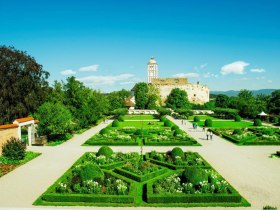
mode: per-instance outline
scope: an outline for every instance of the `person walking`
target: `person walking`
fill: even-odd
[[[202,132],[205,132],[205,125],[203,125],[202,130]]]
[[[206,134],[207,140],[209,140],[209,136],[210,134],[208,130],[207,130]]]
[[[213,133],[214,132],[210,131],[210,140],[213,140]]]

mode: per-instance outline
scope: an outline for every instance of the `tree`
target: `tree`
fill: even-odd
[[[259,111],[258,112],[256,101],[251,91],[244,89],[239,92],[238,96],[237,107],[238,105],[237,109],[239,109],[239,113],[242,117],[246,117],[253,118],[257,115]]]
[[[148,85],[146,83],[142,82],[138,83],[136,83],[134,87],[135,103],[136,101],[135,108],[140,109],[145,109],[147,105],[148,101]]]
[[[167,107],[174,109],[183,108],[188,108],[190,107],[190,103],[189,103],[186,91],[182,90],[178,88],[173,88],[167,98],[166,102],[165,102]]]
[[[146,108],[151,109],[155,109],[157,108],[157,104],[160,103],[159,89],[155,86],[151,84],[149,84],[148,87],[148,101],[146,107]]]
[[[280,90],[274,90],[276,91],[272,92],[270,101],[269,102],[269,107],[270,113],[276,114],[279,115],[280,113]]]
[[[114,91],[108,94],[107,97],[109,101],[110,105],[110,111],[121,108],[125,108],[124,102],[126,98],[129,98],[127,97],[131,96],[131,92],[124,89],[123,89],[119,91]]]
[[[218,107],[224,108],[228,108],[229,102],[229,97],[227,95],[223,94],[218,94],[215,101],[215,106]]]
[[[38,64],[34,58],[29,55],[25,52],[17,50],[12,47],[0,46],[0,111],[0,123],[9,122],[17,118],[26,116],[30,113],[34,112],[45,100],[48,94],[49,89],[47,80],[49,73],[43,70],[42,65]]]
[[[35,114],[36,120],[37,118],[40,122],[38,125],[38,131],[40,135],[48,135],[48,136],[56,134],[64,134],[70,131],[71,131],[71,126],[72,116],[71,112],[67,109],[67,107],[58,102],[59,103],[50,102],[46,102],[40,106]]]

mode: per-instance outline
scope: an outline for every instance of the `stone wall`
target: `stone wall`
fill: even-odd
[[[209,90],[207,86],[198,84],[187,84],[183,85],[156,85],[160,92],[160,96],[163,102],[164,101],[165,101],[173,88],[178,88],[187,92],[188,98],[188,100],[192,103],[199,104],[203,104],[207,102],[209,102]]]
[[[0,154],[1,156],[2,149],[2,145],[8,141],[6,140],[8,140],[12,137],[18,138],[18,127],[12,127],[14,128],[0,129]]]
[[[154,79],[153,77],[152,82],[152,84],[157,85],[186,85],[188,82],[187,78],[158,78]]]

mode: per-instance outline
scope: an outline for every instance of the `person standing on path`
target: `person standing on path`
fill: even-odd
[[[202,130],[202,132],[205,132],[205,125],[203,125]]]
[[[209,135],[210,135],[209,131],[207,130],[206,134],[207,140],[209,139]]]
[[[210,140],[213,140],[213,133],[214,132],[210,131]]]

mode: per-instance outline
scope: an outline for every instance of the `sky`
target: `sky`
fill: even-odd
[[[158,63],[159,77],[163,78],[172,77],[187,77],[190,83],[199,82],[208,86],[210,90],[234,90],[247,89],[252,90],[268,88],[279,89],[280,85],[280,0],[256,0],[252,1],[234,0],[120,0],[32,0],[25,1],[19,0],[0,0],[0,45],[13,46],[17,49],[24,51],[35,58],[37,62],[43,65],[43,69],[50,73],[49,82],[52,86],[55,80],[64,81],[70,76],[74,76],[88,87],[105,92],[132,88],[135,82],[147,82],[147,63],[152,55]]]

